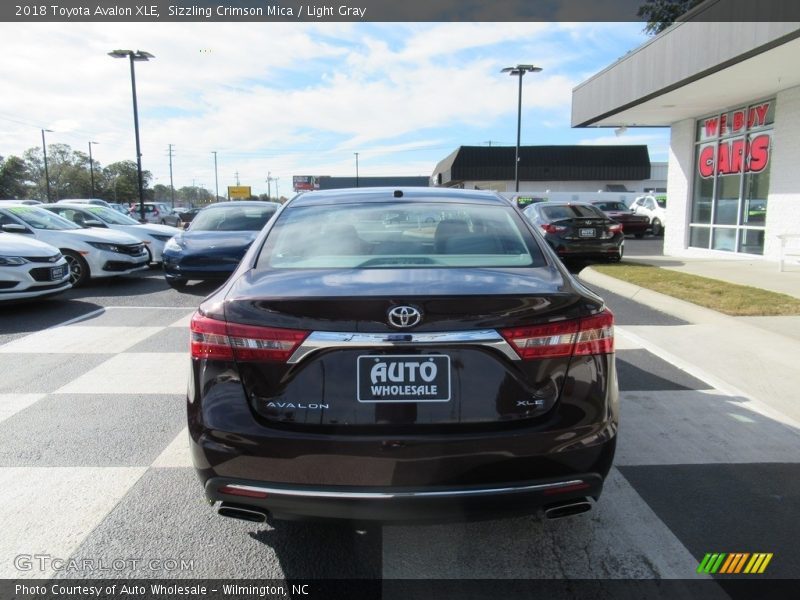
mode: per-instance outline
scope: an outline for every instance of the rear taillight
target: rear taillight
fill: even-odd
[[[580,319],[529,327],[501,329],[500,333],[514,348],[520,356],[524,360],[610,353],[614,351],[613,336],[613,315],[608,309],[594,316]]]
[[[566,231],[567,227],[563,226],[557,226],[549,223],[545,223],[540,226],[546,233],[550,233],[552,234],[560,232]]]
[[[191,357],[217,360],[264,361],[280,362],[286,361],[307,336],[308,332],[304,331],[228,323],[214,319],[195,313],[191,321]]]
[[[621,224],[616,224],[609,226],[608,231],[613,234],[619,233],[623,231],[623,225]]]

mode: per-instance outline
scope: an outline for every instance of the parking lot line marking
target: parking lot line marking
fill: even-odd
[[[32,405],[46,396],[46,394],[40,393],[4,393],[0,395],[0,422],[4,421],[19,412]]]
[[[753,397],[736,387],[725,382],[697,366],[686,361],[657,345],[634,333],[629,331],[623,327],[615,326],[615,332],[625,337],[632,342],[692,376],[704,382],[713,388],[729,396],[741,398],[745,401],[740,404],[755,412],[761,414],[781,423],[785,426],[796,429],[800,429],[800,423],[788,415]]]
[[[110,354],[122,352],[139,342],[161,331],[163,327],[92,327],[75,325],[43,330],[12,341],[0,347],[0,353],[95,354]]]
[[[90,312],[83,315],[78,316],[68,320],[48,327],[45,329],[54,329],[54,328],[67,326],[81,321],[86,320],[104,313],[107,308],[100,308]]]
[[[52,568],[26,570],[22,571],[15,568],[14,556],[21,555],[47,554],[55,558],[67,559],[115,507],[147,470],[143,467],[0,467],[0,497],[3,507],[0,520],[0,578],[46,578],[56,574]]]
[[[150,466],[154,468],[185,467],[192,467],[192,463],[189,452],[189,440],[188,427],[184,427],[167,447],[166,447]]]
[[[54,394],[186,394],[186,383],[189,377],[190,359],[187,353],[146,353],[122,352],[56,390]]]

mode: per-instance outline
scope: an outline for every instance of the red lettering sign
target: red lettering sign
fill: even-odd
[[[717,130],[718,120],[715,116],[715,118],[710,118],[705,121],[705,133],[706,137],[715,137],[717,134]]]
[[[744,110],[740,110],[733,113],[733,131],[737,132],[743,129],[745,121],[745,114]]]
[[[714,146],[706,146],[701,149],[698,164],[698,169],[701,177],[706,178],[711,177],[714,172]]]
[[[698,172],[702,178],[712,177],[715,172],[719,175],[726,175],[740,173],[757,173],[763,171],[768,166],[770,149],[770,137],[767,133],[755,137],[747,144],[743,138],[719,142],[715,161],[714,146],[708,145],[700,149],[698,157]]]
[[[769,158],[769,148],[770,140],[768,135],[761,135],[754,138],[750,145],[749,152],[748,171],[757,173],[763,171],[767,166]]]

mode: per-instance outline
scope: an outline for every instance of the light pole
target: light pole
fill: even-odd
[[[505,67],[500,72],[507,73],[512,76],[518,76],[519,81],[518,100],[517,138],[516,144],[515,163],[515,191],[519,192],[519,156],[521,128],[521,113],[522,91],[522,79],[525,73],[530,72],[534,73],[542,71],[542,68],[532,65],[520,64],[514,67]]]
[[[356,186],[358,189],[359,185],[359,169],[358,158],[359,154],[360,153],[356,152],[354,153],[355,157],[356,175]]]
[[[217,156],[217,151],[211,151],[214,156],[215,178],[215,196],[214,201],[215,203],[219,201],[218,184],[218,179]]]
[[[47,202],[50,203],[50,186],[48,169],[47,164],[46,144],[45,139],[45,132],[53,132],[52,130],[46,129],[41,129],[43,150],[44,166],[46,184],[46,188]]]
[[[272,179],[271,176],[271,172],[268,171],[268,174],[266,182],[268,183],[268,196],[267,200],[269,201],[271,198],[271,183]]]
[[[92,145],[96,145],[99,143],[92,141],[88,141],[89,150],[90,166],[91,188],[91,198],[95,198],[95,188],[93,168]]]
[[[139,50],[135,51],[129,50],[115,50],[107,54],[114,58],[123,58],[128,57],[130,62],[130,67],[132,91],[135,133],[137,162],[137,166],[139,197],[139,203],[140,217],[143,223],[145,220],[144,195],[142,174],[141,157],[138,117],[137,99],[135,81],[135,74],[134,61],[147,61],[155,56],[147,52]]]

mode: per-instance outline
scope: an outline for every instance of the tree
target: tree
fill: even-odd
[[[130,160],[113,163],[102,169],[99,185],[96,177],[97,189],[102,192],[99,196],[105,199],[121,203],[139,203],[137,162]],[[153,175],[147,170],[142,171],[143,186],[146,192]]]
[[[637,13],[638,17],[644,17],[648,20],[644,31],[649,34],[654,35],[659,33],[674,23],[676,19],[687,12],[695,6],[699,4],[702,0],[646,0],[645,4],[640,7]]]
[[[28,188],[27,184],[29,175],[27,167],[25,163],[21,158],[12,155],[6,159],[0,158],[0,198],[11,199],[22,199],[27,196]]]

